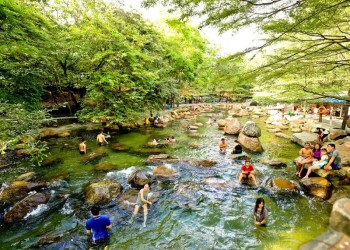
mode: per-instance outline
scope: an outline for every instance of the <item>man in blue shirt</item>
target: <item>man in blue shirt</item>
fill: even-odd
[[[330,157],[330,161],[329,159],[327,166],[326,164],[324,168],[326,170],[339,170],[341,167],[341,159],[339,151],[338,152],[335,148],[335,144],[331,143],[327,145],[327,147],[328,153]]]
[[[109,240],[109,234],[108,229],[109,231],[112,227],[109,217],[106,215],[100,215],[100,207],[95,205],[91,207],[91,212],[93,217],[91,218],[86,221],[86,226],[87,234],[92,234],[92,247],[96,246],[97,247],[103,247],[104,250],[108,250]]]

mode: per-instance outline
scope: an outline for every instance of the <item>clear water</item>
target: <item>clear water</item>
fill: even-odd
[[[106,156],[98,162],[106,161],[115,164],[115,170],[106,173],[94,170],[97,163],[89,164],[82,164],[82,157],[75,149],[62,149],[63,144],[67,144],[74,148],[79,144],[78,138],[56,139],[49,141],[51,156],[62,156],[63,162],[55,166],[44,168],[33,168],[25,161],[20,162],[14,167],[1,172],[1,182],[8,182],[16,176],[29,171],[36,171],[44,180],[53,180],[65,177],[65,184],[51,190],[53,198],[70,193],[68,200],[52,199],[49,204],[33,212],[25,221],[10,225],[0,223],[0,235],[1,249],[32,249],[36,242],[45,235],[56,236],[54,243],[41,246],[40,249],[87,249],[87,237],[85,233],[85,221],[90,215],[87,207],[84,203],[83,191],[88,184],[102,178],[113,178],[122,183],[125,192],[130,188],[126,183],[128,175],[135,169],[143,169],[150,173],[155,166],[144,165],[148,154],[140,152],[146,142],[155,139],[163,139],[174,134],[177,141],[174,145],[160,149],[164,152],[174,156],[195,159],[208,159],[218,161],[217,165],[211,168],[204,168],[183,163],[171,165],[181,174],[178,180],[171,182],[154,182],[151,188],[160,193],[160,198],[152,206],[149,212],[148,227],[142,228],[142,213],[131,227],[128,223],[132,209],[126,210],[121,208],[114,202],[103,207],[103,213],[111,217],[113,228],[111,232],[111,249],[296,249],[302,244],[318,236],[327,230],[331,207],[329,203],[313,199],[302,194],[288,193],[280,194],[270,188],[270,181],[275,177],[283,177],[298,182],[294,175],[295,169],[292,160],[296,157],[299,147],[266,131],[263,120],[255,120],[263,130],[261,140],[265,149],[265,153],[251,155],[255,167],[261,174],[258,187],[240,186],[236,185],[236,176],[242,163],[232,161],[231,154],[221,155],[218,151],[218,144],[223,131],[218,129],[216,125],[209,127],[204,123],[208,118],[204,116],[192,121],[179,120],[168,125],[166,129],[145,128],[126,134],[116,135],[109,139],[110,142],[117,142],[130,147],[128,152],[115,152],[107,146],[100,148],[95,144],[95,135],[87,135],[88,153],[106,150]],[[264,197],[269,212],[268,227],[256,227],[252,221],[252,210],[257,197]],[[258,162],[264,158],[284,159],[289,163],[286,169],[271,169]],[[205,125],[199,129],[200,138],[189,137],[185,132],[185,125],[200,121]],[[208,178],[215,178],[219,181],[224,181],[224,185],[209,185],[204,182]],[[234,136],[226,136],[229,145],[233,145]],[[193,149],[188,145],[195,142],[201,146]]]

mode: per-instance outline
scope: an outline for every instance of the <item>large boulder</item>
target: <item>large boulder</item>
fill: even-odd
[[[327,232],[316,238],[299,247],[299,250],[322,250],[341,249],[348,250],[349,248],[350,237],[347,235],[343,233],[332,230],[328,230]]]
[[[263,148],[259,138],[255,137],[251,137],[246,135],[241,132],[239,135],[238,140],[239,142],[245,150],[246,150],[257,153],[263,152]]]
[[[313,145],[318,142],[317,135],[316,133],[304,132],[300,133],[296,133],[292,134],[291,139],[291,141],[297,144],[298,144],[303,147],[306,142],[311,143]]]
[[[39,193],[35,193],[31,195],[22,200],[17,203],[5,214],[4,218],[4,222],[6,223],[10,223],[20,221],[30,212],[34,210],[36,208],[41,204],[46,204],[48,201],[50,196],[47,194]]]
[[[179,175],[177,171],[169,166],[158,166],[153,170],[153,174],[155,177],[163,179],[163,178],[168,179],[173,179],[179,177]]]
[[[343,138],[347,136],[347,134],[345,130],[335,129],[331,131],[328,136],[329,140],[335,140]]]
[[[257,124],[255,122],[251,121],[247,121],[244,125],[241,132],[245,135],[251,137],[260,137],[261,135],[261,130]]]
[[[297,185],[290,181],[286,179],[282,178],[274,178],[271,182],[271,186],[278,191],[297,191]]]
[[[299,182],[304,192],[309,195],[325,200],[329,199],[331,197],[332,189],[332,185],[327,179],[320,177],[310,177],[312,178],[303,179]]]
[[[23,181],[14,181],[0,193],[0,202],[2,202],[6,204],[13,204],[13,203],[22,199],[27,196],[28,192],[33,191],[39,191],[46,187],[46,184],[40,183],[34,183]]]
[[[101,205],[106,204],[112,201],[113,197],[114,198],[121,192],[122,188],[121,184],[115,181],[111,180],[102,180],[95,183],[90,184],[86,189],[85,191],[85,195],[86,203],[91,205],[93,204],[97,204]]]
[[[142,188],[144,185],[149,183],[150,181],[148,177],[147,178],[147,173],[143,171],[135,170],[137,171],[132,172],[128,178],[128,183],[132,186],[130,187],[137,188]]]
[[[226,134],[229,134],[234,135],[239,134],[240,130],[242,129],[242,125],[241,124],[237,118],[234,118],[232,119],[226,123],[224,130]]]
[[[350,199],[348,198],[342,198],[344,199],[337,200],[333,206],[333,207],[330,219],[330,227],[335,230],[346,234],[350,234]]]

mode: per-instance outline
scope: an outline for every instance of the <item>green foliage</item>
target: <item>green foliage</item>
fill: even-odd
[[[19,104],[0,103],[0,128],[1,126],[0,135],[2,144],[0,147],[3,149],[0,151],[4,152],[5,149],[9,148],[19,141],[23,135],[31,136],[35,136],[37,130],[42,124],[44,119],[47,118],[47,114],[44,110],[36,111],[29,111],[25,109],[23,105]]]
[[[31,141],[25,144],[25,148],[24,148],[28,153],[30,157],[29,160],[33,165],[38,166],[40,167],[42,163],[50,154],[51,153],[47,152],[49,148],[48,147],[45,142],[43,142],[39,140],[40,141]]]

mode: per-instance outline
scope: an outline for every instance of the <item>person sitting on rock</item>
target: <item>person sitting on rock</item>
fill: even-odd
[[[313,156],[316,160],[320,160],[321,158],[321,147],[320,143],[316,143],[313,148],[312,151],[313,149]]]
[[[303,179],[304,179],[308,178],[312,170],[322,169],[328,162],[329,161],[329,157],[326,149],[324,148],[322,148],[321,151],[321,157],[320,161],[314,161],[312,166],[308,167],[308,169],[307,173]]]
[[[322,128],[321,131],[320,138],[321,136],[321,142],[323,142],[328,135],[329,133],[330,132],[326,129]]]
[[[310,143],[306,142],[304,145],[304,149],[303,147],[299,152],[299,156],[300,155],[298,159],[297,160],[297,170],[296,175],[300,177],[301,177],[301,173],[305,165],[313,162],[313,152],[311,148]]]
[[[257,182],[254,173],[254,168],[251,164],[250,160],[246,160],[244,165],[241,168],[240,175],[239,173],[238,183],[240,184],[242,182],[243,178],[246,179],[251,179],[253,180],[255,185],[257,185]]]
[[[341,159],[339,151],[335,149],[335,144],[331,143],[327,145],[327,147],[328,153],[330,157],[330,159],[324,168],[326,170],[337,170],[341,169]]]
[[[241,154],[243,149],[242,148],[242,147],[238,141],[239,140],[234,140],[235,145],[234,143],[232,154]]]
[[[148,211],[148,206],[146,205],[153,205],[151,204],[153,203],[148,200],[150,199],[152,194],[150,191],[149,185],[147,184],[145,184],[143,189],[140,190],[137,197],[135,208],[133,212],[132,216],[129,222],[131,224],[132,224],[141,206],[143,207],[144,214],[144,218],[143,227],[146,227]]]
[[[227,145],[226,139],[223,137],[222,136],[220,143],[219,142],[219,147],[220,153],[226,153]]]

